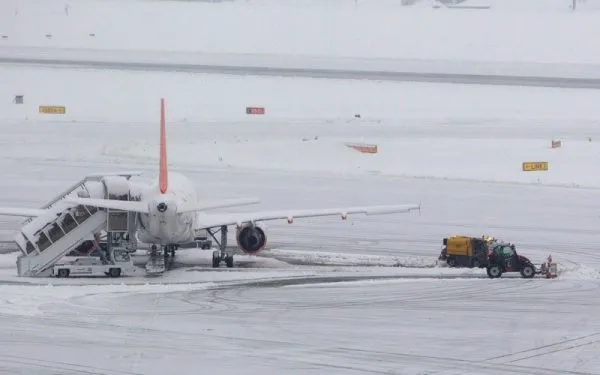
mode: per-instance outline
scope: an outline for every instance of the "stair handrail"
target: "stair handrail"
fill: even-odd
[[[133,176],[138,176],[142,174],[142,172],[131,171],[133,172],[98,173],[86,175],[83,179],[72,185],[54,198],[54,199],[42,206],[41,209],[49,209],[55,204],[60,201],[73,192],[79,188],[83,188],[87,190],[85,183],[91,181],[101,181],[103,177],[112,176],[120,176],[124,177],[128,180]],[[24,226],[31,222],[35,217],[29,217],[24,221],[22,225]]]

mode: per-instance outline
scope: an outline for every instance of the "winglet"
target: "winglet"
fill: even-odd
[[[159,178],[159,187],[162,194],[166,194],[168,187],[168,181],[167,158],[166,140],[165,117],[165,109],[164,98],[161,98],[161,111],[160,134],[160,155]]]

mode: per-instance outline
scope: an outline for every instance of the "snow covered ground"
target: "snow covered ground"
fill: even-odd
[[[259,257],[238,256],[238,268],[214,270],[208,266],[210,253],[187,249],[178,253],[179,268],[161,278],[47,280],[16,278],[15,254],[0,255],[0,327],[5,345],[0,346],[0,366],[10,373],[164,374],[166,370],[188,375],[202,370],[227,374],[302,373],[497,374],[600,373],[597,294],[600,277],[600,217],[596,205],[599,182],[593,171],[598,162],[597,91],[385,83],[150,74],[134,74],[2,68],[2,96],[11,98],[17,91],[25,94],[25,105],[3,104],[1,167],[3,174],[0,205],[38,206],[89,172],[141,169],[151,178],[156,172],[158,97],[167,97],[169,149],[172,168],[188,174],[205,197],[262,196],[261,208],[305,207],[422,202],[423,212],[379,217],[351,217],[348,222],[326,218],[269,223],[269,248]],[[443,237],[455,234],[480,235],[484,233],[511,240],[537,264],[551,252],[561,271],[558,280],[522,280],[516,274],[489,281],[482,270],[449,269],[435,266]],[[374,142],[380,146],[378,155],[361,154],[344,146],[348,141]],[[67,115],[43,116],[36,111],[39,104],[67,105]],[[548,172],[523,173],[520,163],[527,160],[550,162]],[[245,105],[265,105],[266,116],[246,116]],[[18,220],[4,218],[1,226],[7,233],[20,227]],[[549,149],[553,137],[565,141],[561,149]]]
[[[0,321],[5,345],[0,348],[0,360],[7,373],[60,374],[158,374],[173,370],[181,374],[197,374],[198,368],[222,374],[275,374],[366,374],[420,374],[433,372],[447,374],[598,374],[598,322],[593,318],[596,308],[585,298],[598,292],[598,282],[498,280],[373,279],[334,283],[335,277],[314,280],[294,278],[218,284],[202,283],[189,285],[91,286],[50,287],[1,286],[3,317]]]
[[[166,97],[170,168],[187,174],[206,198],[260,196],[262,209],[421,202],[423,211],[399,215],[301,220],[268,223],[269,247],[259,256],[237,256],[237,268],[211,269],[209,252],[190,249],[177,253],[177,268],[160,278],[34,279],[16,277],[16,253],[0,254],[0,373],[31,374],[237,374],[600,374],[599,341],[600,216],[597,204],[600,180],[595,171],[600,161],[599,94],[594,90],[544,89],[155,73],[0,67],[0,206],[38,207],[87,173],[140,169],[148,179],[156,175],[159,97]],[[10,0],[0,4],[0,55],[30,47],[50,47],[54,53],[80,47],[103,50],[115,57],[121,49],[191,52],[332,58],[424,59],[443,65],[458,59],[494,64],[548,63],[582,73],[580,63],[598,64],[596,0],[589,0],[572,13],[564,0],[488,0],[491,10],[433,10],[426,1],[404,8],[399,1],[303,0],[259,0],[212,3],[191,2]],[[443,236],[490,234],[516,243],[519,251],[538,264],[551,252],[560,269],[560,278],[524,280],[513,274],[489,281],[481,270],[443,268],[436,264]],[[17,219],[0,217],[0,240],[9,238],[20,227]],[[345,146],[348,141],[378,144],[378,154],[362,154]],[[549,161],[547,172],[521,172],[522,161]],[[66,115],[40,115],[38,105],[65,105]],[[246,116],[245,106],[266,106],[265,116]],[[552,139],[563,140],[562,148],[550,149]],[[15,95],[25,95],[22,106],[11,102]]]

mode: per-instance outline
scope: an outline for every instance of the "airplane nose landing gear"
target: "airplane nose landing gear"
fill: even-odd
[[[148,260],[145,267],[147,274],[152,275],[158,275],[163,273],[167,270],[171,269],[173,265],[175,254],[176,249],[177,251],[177,245],[167,245],[163,247],[163,253],[161,257],[159,249],[155,243],[151,248]]]

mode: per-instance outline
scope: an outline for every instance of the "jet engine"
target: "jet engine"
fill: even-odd
[[[247,223],[237,228],[236,237],[239,248],[248,254],[254,254],[263,250],[266,244],[267,239],[264,227],[261,223],[254,223],[256,224]]]

